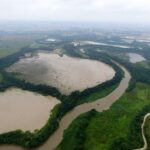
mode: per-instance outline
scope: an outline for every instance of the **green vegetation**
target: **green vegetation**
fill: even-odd
[[[9,42],[11,41],[2,41],[2,45],[0,45],[0,58],[5,57],[14,53],[18,51],[23,47],[28,45],[29,44],[31,43],[27,41],[14,40],[14,41]]]
[[[150,62],[148,61],[141,61],[143,62],[138,62],[137,65],[141,67],[143,67],[147,69],[150,69]]]
[[[67,141],[67,144],[61,144],[60,147],[57,148],[57,150],[62,150],[60,149],[66,150],[70,150],[71,147],[71,150],[82,150],[83,148],[83,143],[81,142],[85,141],[86,137],[86,133],[84,132],[86,128],[87,128],[92,118],[96,116],[97,114],[98,113],[94,110],[91,110],[91,111],[81,115],[78,119],[75,119],[72,123],[69,128],[69,132],[67,129],[65,132],[64,142],[65,141]],[[69,139],[67,138],[70,137]],[[82,130],[83,132],[81,132]]]
[[[146,138],[148,146],[148,149],[146,150],[149,150],[150,148],[150,116],[148,117],[147,117],[144,128],[144,131]]]
[[[0,36],[0,58],[2,58],[15,53],[21,50],[22,47],[25,47],[29,45],[36,39],[40,37],[39,35],[25,34],[16,34],[18,33],[11,35]]]
[[[39,49],[45,47],[43,48],[48,48],[50,46],[46,44],[44,44],[32,43],[30,46],[30,48],[38,48]]]
[[[84,133],[84,137],[80,139],[80,143],[82,143],[82,150],[109,150],[107,149],[114,150],[128,150],[141,147],[143,146],[143,141],[141,133],[141,125],[143,117],[146,113],[146,112],[150,111],[150,100],[149,102],[150,96],[150,86],[142,83],[137,83],[135,88],[131,91],[130,92],[126,92],[118,101],[113,104],[109,110],[100,113],[96,112],[98,113],[92,118],[91,118],[89,123],[86,128],[82,128],[82,123],[81,123],[84,116],[82,116],[76,119],[65,132],[63,141],[61,143],[58,147],[58,150],[71,150],[76,150],[78,146],[79,141],[78,137],[70,138],[71,137],[77,133]],[[76,145],[72,147],[71,143],[77,144]],[[69,145],[70,146],[65,146],[65,145]]]
[[[3,77],[1,73],[0,75],[0,82],[4,81],[3,80]]]
[[[104,97],[110,93],[115,89],[117,89],[115,88],[119,85],[117,84],[119,83],[115,84],[109,87],[102,90],[100,90],[98,91],[100,92],[96,91],[90,94],[84,98],[79,100],[78,104],[81,104],[87,102],[91,102],[101,98]]]

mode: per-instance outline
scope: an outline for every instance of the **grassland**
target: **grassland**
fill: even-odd
[[[17,51],[21,50],[22,47],[25,47],[33,43],[33,41],[34,41],[42,36],[31,34],[14,34],[12,35],[8,35],[0,36],[0,58],[5,57],[14,53],[19,52]]]
[[[57,150],[74,150],[78,149],[87,150],[125,150],[133,149],[135,148],[142,147],[143,142],[142,138],[141,131],[136,131],[136,135],[134,141],[133,139],[132,144],[131,144],[128,138],[131,131],[131,124],[134,119],[139,113],[141,111],[148,105],[150,104],[150,86],[142,83],[137,83],[135,88],[131,91],[126,93],[115,103],[114,103],[110,109],[101,113],[97,113],[90,121],[87,127],[83,129],[82,128],[82,123],[81,123],[84,117],[85,116],[81,116],[75,120],[65,132],[63,140],[59,146],[58,146]],[[112,146],[114,142],[122,138],[123,138],[125,142],[124,143],[124,147],[120,148],[116,147],[115,149]],[[78,134],[76,133],[80,134],[85,137],[81,138],[80,137],[80,142],[82,146],[83,147],[79,147],[79,137],[74,135]],[[126,147],[127,144],[128,148],[128,149]]]

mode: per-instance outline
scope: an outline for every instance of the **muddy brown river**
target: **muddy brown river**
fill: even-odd
[[[95,109],[100,112],[104,110],[110,109],[109,108],[115,101],[121,97],[127,88],[131,77],[128,71],[122,66],[121,67],[126,75],[124,77],[116,89],[111,93],[105,97],[97,100],[98,101],[90,102],[92,103],[87,103],[80,105],[76,107],[71,111],[64,116],[60,122],[60,126],[59,127],[56,131],[43,145],[39,147],[34,149],[35,150],[54,150],[61,141],[63,137],[63,133],[65,129],[67,129],[71,122],[77,117],[81,114],[90,111],[91,109]],[[0,146],[0,150],[25,150],[25,149],[18,146],[2,145],[4,146]]]
[[[18,62],[9,67],[8,71],[13,72],[21,73],[21,78],[22,78],[29,82],[36,84],[43,84],[55,87],[63,94],[68,95],[72,92],[78,90],[82,91],[83,90],[89,87],[93,87],[104,82],[113,78],[115,74],[115,73],[114,69],[107,65],[99,61],[87,59],[85,59],[70,57],[66,55],[60,56],[57,54],[45,52],[40,52],[36,53],[33,57],[29,57],[20,59]]]

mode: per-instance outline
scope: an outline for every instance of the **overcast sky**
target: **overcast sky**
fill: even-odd
[[[0,0],[0,20],[39,20],[60,21],[77,21],[82,22],[80,21],[99,22],[134,22],[147,23],[145,24],[150,23],[150,0]]]

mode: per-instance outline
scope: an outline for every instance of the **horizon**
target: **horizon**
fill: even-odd
[[[150,25],[150,20],[146,18],[150,18],[150,1],[148,0],[138,0],[135,2],[128,0],[111,0],[107,1],[101,0],[92,0],[94,1],[86,0],[46,0],[12,0],[14,1],[8,0],[1,0],[0,3],[0,21],[35,21],[53,21],[58,22],[56,21],[67,22],[80,22],[84,23],[88,22],[93,23],[98,22],[109,22],[118,24],[133,24]]]
[[[46,21],[40,20],[32,20],[34,21],[26,20],[20,20],[16,21],[9,20],[5,21],[0,20],[0,31],[5,31],[9,30],[16,31],[26,31],[24,30],[30,31],[34,31],[38,30],[42,31],[51,30],[63,30],[84,29],[88,29],[112,31],[114,30],[119,31],[133,31],[144,32],[142,31],[150,32],[150,26],[149,24],[145,25],[143,24],[127,23],[123,23],[105,22],[86,22],[68,21],[52,21],[44,20]]]

